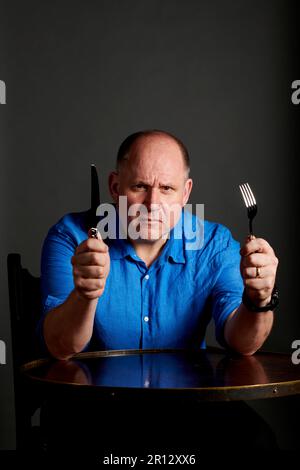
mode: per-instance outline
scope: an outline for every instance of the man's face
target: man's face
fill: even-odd
[[[130,239],[130,233],[138,233],[137,239],[142,240],[155,241],[166,235],[178,221],[181,214],[181,210],[188,200],[192,186],[192,180],[187,178],[187,173],[181,151],[177,143],[167,136],[154,135],[141,138],[136,141],[132,147],[127,160],[123,162],[119,172],[110,174],[110,188],[112,196],[118,205],[119,196],[126,196],[128,206],[131,212],[128,216],[126,221]]]

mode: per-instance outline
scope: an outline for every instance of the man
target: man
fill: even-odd
[[[118,212],[116,237],[110,235],[104,242],[101,238],[89,238],[88,213],[70,214],[62,218],[49,232],[44,244],[42,259],[42,284],[44,313],[39,324],[39,334],[46,351],[57,359],[68,359],[78,352],[88,349],[188,348],[205,348],[205,331],[210,319],[214,317],[217,338],[220,344],[241,354],[251,355],[262,345],[272,327],[273,313],[268,307],[272,295],[278,261],[270,245],[264,239],[247,239],[242,249],[224,226],[206,221],[200,221],[195,215],[182,213],[192,190],[192,180],[189,176],[189,155],[181,140],[165,132],[155,130],[139,132],[126,138],[118,151],[117,168],[109,175],[109,189]],[[124,442],[122,428],[131,436],[131,452],[156,451],[193,449],[206,450],[217,443],[218,448],[228,449],[232,442],[239,447],[275,447],[274,439],[264,422],[244,403],[223,406],[201,405],[190,400],[176,405],[151,401],[144,403],[112,403],[109,408],[96,402],[83,406],[73,402],[60,400],[43,406],[42,421],[49,430],[49,441],[56,450],[60,445],[65,451],[67,442],[97,454],[99,442],[107,452],[112,446],[129,452],[128,442]],[[190,249],[185,221],[190,222],[204,238],[198,249]],[[121,197],[125,197],[128,205],[128,217],[121,214]],[[190,423],[192,417],[199,425],[196,433]],[[141,428],[141,409],[143,409],[143,427]]]
[[[98,349],[117,349],[163,347],[205,347],[205,329],[212,316],[215,321],[217,338],[220,344],[244,355],[251,355],[259,349],[271,331],[273,320],[273,310],[264,307],[270,303],[274,286],[278,261],[269,243],[261,238],[248,238],[239,253],[239,246],[225,226],[204,221],[204,244],[197,250],[188,250],[183,228],[181,240],[171,236],[176,228],[183,226],[182,210],[188,201],[193,183],[189,175],[189,158],[187,150],[179,139],[163,131],[152,130],[133,134],[124,141],[119,150],[116,170],[109,175],[109,190],[118,209],[120,196],[127,196],[128,207],[146,208],[146,216],[132,215],[120,222],[139,229],[138,236],[124,239],[107,240],[88,238],[85,213],[67,215],[51,229],[44,244],[42,260],[42,281],[44,313],[39,326],[40,336],[51,355],[60,359],[67,359],[92,345]],[[195,225],[200,221],[191,216]],[[241,297],[245,288],[244,303]]]

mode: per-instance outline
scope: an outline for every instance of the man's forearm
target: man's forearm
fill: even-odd
[[[225,341],[226,341],[230,348],[241,354],[248,355],[254,354],[262,345],[270,333],[273,323],[273,311],[261,312],[257,312],[257,313],[249,311],[242,303],[238,309],[231,314],[226,322],[224,332]]]
[[[79,297],[75,289],[63,304],[49,311],[44,321],[43,330],[45,341],[49,351],[56,359],[67,359],[71,357],[82,350],[91,338],[93,330],[94,318],[98,299],[94,299],[90,300]]]

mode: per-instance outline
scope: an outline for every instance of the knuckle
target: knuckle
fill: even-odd
[[[268,290],[272,290],[273,286],[273,279],[266,279],[266,289]]]
[[[103,278],[106,279],[107,275],[108,274],[106,269],[104,267],[102,268],[101,269],[100,276],[99,276],[102,280]]]
[[[254,265],[255,263],[255,255],[253,254],[251,254],[248,256],[248,260],[250,265]]]
[[[103,267],[106,265],[107,261],[107,256],[105,254],[101,254],[100,256],[99,254],[99,264],[102,268]]]
[[[83,289],[84,285],[83,287],[83,279],[81,277],[77,277],[76,276],[75,281],[76,288],[81,289]]]
[[[88,250],[92,250],[94,247],[94,239],[90,238],[89,238],[85,241],[86,247]]]
[[[261,245],[268,249],[272,248],[271,247],[267,240],[263,239],[264,238],[259,238],[258,240]]]
[[[247,267],[245,267],[242,271],[242,275],[245,279],[246,278],[249,276],[249,272]]]
[[[97,267],[96,270],[96,276],[98,277],[102,276],[103,272],[103,268],[101,267]]]
[[[91,263],[94,265],[98,265],[99,263],[99,257],[97,253],[93,252],[91,255]]]
[[[89,286],[89,290],[95,290],[99,289],[100,286],[99,279],[92,279],[94,280],[90,280]]]

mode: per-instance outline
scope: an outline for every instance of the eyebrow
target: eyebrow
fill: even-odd
[[[132,183],[133,185],[140,184],[147,186],[150,186],[150,184],[142,180],[137,180]],[[170,182],[165,182],[167,183],[162,183],[158,186],[162,187],[160,186],[167,186],[173,187],[177,186],[175,185],[174,184]]]

